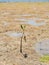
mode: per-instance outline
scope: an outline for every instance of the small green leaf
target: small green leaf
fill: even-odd
[[[21,24],[21,29],[23,29],[23,26]]]

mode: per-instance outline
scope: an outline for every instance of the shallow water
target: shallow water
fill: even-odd
[[[49,2],[49,0],[0,0],[0,2]]]
[[[35,48],[36,52],[37,52],[41,55],[49,54],[49,39],[45,39],[47,40],[44,40],[40,42],[36,43]]]
[[[5,33],[3,33],[11,37],[21,37],[22,35],[22,33],[20,33],[13,31],[9,31]]]
[[[39,20],[43,20],[40,18],[34,17],[36,18],[31,19],[33,18],[25,19],[27,18],[15,18],[14,21],[24,21],[20,23],[23,24],[29,24],[35,26],[40,26],[45,24],[45,20],[44,20],[41,22],[38,23],[35,21]],[[37,16],[37,14],[21,14],[17,15],[15,14],[11,16],[16,16],[14,17],[19,16],[23,16],[21,17],[26,16],[35,16],[33,15]],[[10,16],[10,12],[3,12],[3,15],[8,15],[9,14]],[[6,21],[5,23],[4,21],[4,25],[7,25]]]
[[[40,26],[45,24],[45,22],[42,22],[38,23],[34,20],[28,20],[27,24],[29,24],[35,26]]]
[[[29,20],[23,19],[16,19],[19,20],[24,21],[20,23],[23,24],[29,24],[35,26],[41,26],[46,24],[47,23],[43,21],[38,23],[34,20],[30,19]]]

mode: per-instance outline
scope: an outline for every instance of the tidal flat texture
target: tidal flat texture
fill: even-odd
[[[42,46],[41,49],[45,49],[46,50],[45,48],[47,48],[48,51],[47,52],[49,55],[49,47],[48,45],[49,41],[47,43],[47,41],[45,42],[44,41],[42,42],[42,40],[47,40],[47,39],[49,40],[49,7],[49,3],[0,3],[0,65],[49,65],[49,62],[44,62],[44,63],[39,60],[43,51],[43,50],[37,52],[36,45],[40,44],[39,43],[39,41],[42,45],[40,46]],[[26,37],[27,41],[25,43],[23,39],[23,41],[22,48],[23,46],[22,50],[23,48],[23,54],[22,54],[20,52],[20,43],[22,34],[22,30],[20,26],[21,25],[25,25],[26,27],[24,32],[25,32]],[[23,58],[25,57],[22,55],[26,53],[27,54],[27,58]],[[46,53],[45,50],[44,53]],[[45,44],[43,45],[44,42]],[[38,49],[40,49],[39,47]]]

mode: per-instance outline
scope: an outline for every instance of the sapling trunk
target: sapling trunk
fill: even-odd
[[[22,37],[21,37],[20,48],[20,53],[22,53]]]

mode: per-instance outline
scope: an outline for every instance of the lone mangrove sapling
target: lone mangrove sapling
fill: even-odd
[[[22,30],[22,35],[20,43],[20,53],[24,53],[22,51],[22,45],[23,39],[26,43],[26,39],[25,30],[26,26],[24,25],[20,25],[20,26]],[[24,54],[25,59],[27,56],[27,54]]]

